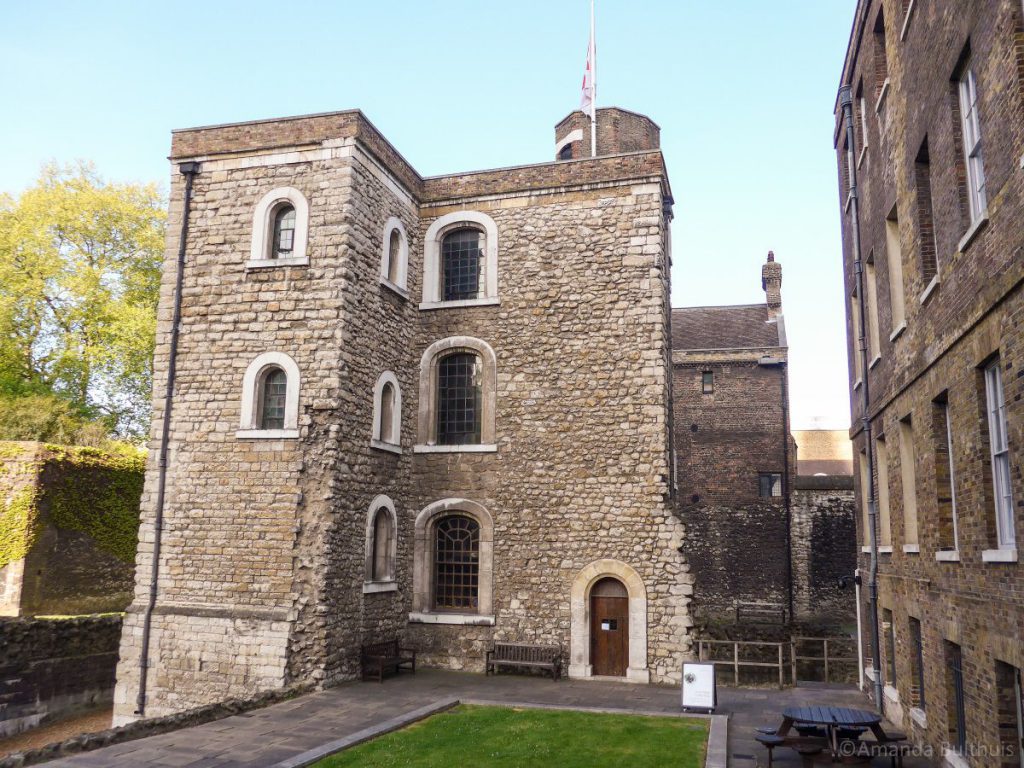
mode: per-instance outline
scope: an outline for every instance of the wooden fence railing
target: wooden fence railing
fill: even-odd
[[[734,685],[739,685],[739,672],[741,667],[762,668],[778,668],[778,688],[784,688],[784,643],[746,641],[698,640],[699,661],[708,661],[716,665],[732,666],[734,675],[733,680]],[[747,648],[756,647],[777,649],[777,662],[754,661],[740,658],[740,646]],[[716,646],[732,646],[733,652],[731,660],[715,659],[710,658],[710,650]]]
[[[792,685],[796,687],[798,680],[798,664],[802,662],[823,664],[823,682],[829,683],[837,664],[857,664],[856,656],[835,655],[836,646],[853,643],[850,637],[820,637],[792,636],[789,642],[742,641],[699,639],[698,644],[698,657],[700,661],[713,663],[718,667],[731,667],[733,672],[733,685],[739,685],[741,668],[777,669],[778,688],[784,688],[786,679],[786,667],[789,667],[789,677]],[[800,655],[798,646],[805,643],[821,643],[821,655]],[[731,647],[731,658],[716,658],[715,648]]]

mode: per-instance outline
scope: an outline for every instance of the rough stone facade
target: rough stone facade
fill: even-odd
[[[0,738],[30,729],[41,723],[83,708],[110,703],[112,698],[121,622],[119,615],[52,620],[0,618]]]
[[[142,485],[142,458],[106,454],[98,450],[27,442],[0,442],[0,616],[69,615],[121,611],[130,603],[133,580],[132,562],[137,538],[139,497]]]
[[[895,0],[860,0],[841,81],[868,95],[866,120],[855,115],[862,261],[875,264],[876,310],[868,305],[868,336],[874,323],[880,342],[866,376],[855,360],[860,330],[852,311],[848,320],[855,451],[863,454],[864,473],[857,472],[858,505],[865,507],[868,471],[878,489],[879,592],[881,659],[871,659],[869,606],[862,605],[864,660],[869,686],[877,675],[883,679],[885,711],[923,745],[954,766],[1018,765],[1021,746],[1019,677],[1024,666],[1024,573],[1013,539],[997,533],[985,368],[997,359],[1005,395],[1012,524],[1018,543],[1024,534],[1022,456],[1024,448],[1024,291],[1024,162],[1024,10],[1017,0],[940,1],[909,4]],[[971,219],[957,85],[966,67],[975,73],[988,211]],[[855,296],[853,220],[846,181],[849,176],[845,127],[838,112],[836,129],[847,297]],[[869,387],[868,415],[874,436],[884,440],[881,464],[876,443],[870,465],[861,419],[863,387]],[[957,725],[957,672],[962,679],[964,724]],[[870,540],[863,515],[858,515],[858,544],[864,548]],[[867,584],[869,555],[860,554],[860,573]],[[901,267],[902,281],[893,280],[892,260]]]
[[[689,646],[691,577],[680,548],[685,531],[671,504],[668,182],[657,141],[644,152],[622,152],[610,141],[599,158],[422,179],[358,111],[189,130],[173,134],[172,162],[199,161],[190,205],[156,605],[148,612],[164,400],[185,179],[174,174],[157,340],[152,451],[143,501],[135,599],[125,618],[114,722],[162,714],[298,682],[329,683],[356,675],[361,643],[397,635],[418,648],[424,663],[478,671],[492,639],[560,643],[567,652],[570,675],[589,676],[589,587],[603,576],[619,578],[630,588],[629,680],[677,681]],[[493,349],[493,444],[451,450],[420,432],[432,409],[433,368],[421,374],[421,359],[436,343]],[[424,275],[433,237],[446,216],[455,220],[493,223],[497,294],[482,302],[430,303]],[[475,516],[481,524],[481,603],[491,611],[453,615],[416,604],[430,589],[430,536],[437,508]],[[267,351],[289,355],[301,375],[295,430],[261,438],[240,430],[243,381],[250,362]],[[308,264],[254,264],[248,259],[257,205],[270,190],[295,189],[308,201]],[[367,578],[368,511],[382,494],[393,502],[397,520],[393,579],[375,583]],[[402,394],[398,445],[372,445],[375,381],[393,371]],[[403,285],[381,278],[382,244],[392,218],[407,232],[408,264]],[[145,710],[138,710],[140,652],[148,613],[152,630]]]

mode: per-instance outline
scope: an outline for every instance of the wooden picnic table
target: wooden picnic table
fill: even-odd
[[[776,734],[786,741],[786,746],[802,744],[808,740],[788,737],[789,732],[797,725],[817,725],[826,727],[828,745],[834,761],[842,759],[839,746],[839,731],[844,729],[869,728],[879,744],[884,744],[895,740],[886,735],[881,726],[881,716],[876,712],[841,707],[814,706],[786,708],[783,712],[783,722]]]

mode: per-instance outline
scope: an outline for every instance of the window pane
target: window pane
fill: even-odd
[[[393,386],[389,383],[384,385],[381,395],[379,435],[382,441],[394,444],[398,442],[394,433],[393,424],[395,395]]]
[[[438,609],[457,610],[476,610],[478,606],[479,558],[479,526],[475,520],[462,516],[443,517],[436,526],[434,576],[434,607]]]
[[[374,518],[373,545],[372,580],[377,581],[391,579],[391,564],[390,560],[391,540],[391,523],[389,514],[384,510],[379,510]]]
[[[272,258],[286,258],[291,256],[293,250],[294,234],[296,219],[295,209],[289,205],[280,208],[275,217]]]
[[[444,238],[442,246],[443,276],[442,295],[444,300],[463,300],[477,298],[481,293],[482,270],[481,266],[483,235],[478,230],[464,229],[450,233]]]
[[[702,392],[706,394],[714,392],[714,383],[713,372],[703,372],[702,377]]]
[[[284,425],[287,378],[283,370],[275,367],[264,376],[262,389],[260,429],[283,429]]]
[[[393,229],[390,236],[389,247],[389,258],[387,274],[388,280],[397,284],[399,274],[399,266],[401,239],[401,235],[398,229]]]
[[[456,353],[445,357],[438,363],[437,444],[479,444],[481,440],[482,366],[479,356],[469,353]]]

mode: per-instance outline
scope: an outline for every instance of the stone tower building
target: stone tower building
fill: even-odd
[[[173,133],[171,211],[159,314],[151,458],[144,496],[135,599],[126,616],[115,704],[118,723],[301,681],[328,683],[356,675],[360,643],[397,634],[417,648],[426,664],[481,670],[484,650],[496,639],[562,644],[570,676],[609,675],[640,682],[677,680],[689,643],[691,582],[673,502],[669,285],[671,193],[654,123],[624,110],[601,110],[597,159],[571,129],[582,115],[569,115],[555,133],[576,159],[423,179],[359,111],[189,129]],[[605,596],[608,616],[591,614],[594,593]],[[159,457],[166,425],[166,463]]]

